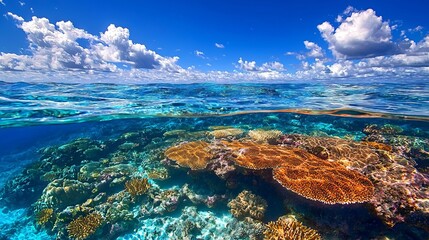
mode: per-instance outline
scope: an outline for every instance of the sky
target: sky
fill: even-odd
[[[337,79],[385,79],[401,81],[408,79],[426,81],[429,77],[429,19],[427,15],[429,4],[428,0],[394,0],[386,1],[362,0],[288,1],[282,0],[260,1],[246,0],[215,1],[211,0],[157,1],[90,1],[76,0],[72,1],[56,0],[0,0],[0,81],[75,81],[152,82],[191,82],[195,81],[222,82],[258,81],[271,82],[300,80]]]

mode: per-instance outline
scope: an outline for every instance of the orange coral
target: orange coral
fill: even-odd
[[[295,148],[288,148],[280,146],[258,144],[251,142],[244,143],[235,141],[233,142],[222,142],[235,152],[236,156],[234,160],[239,165],[243,167],[257,170],[261,169],[274,168],[273,175],[276,180],[284,187],[297,193],[307,198],[330,204],[341,203],[343,204],[368,201],[373,194],[374,190],[372,182],[366,177],[358,172],[347,169],[339,163],[327,161],[320,158],[301,149]]]
[[[235,157],[234,161],[240,166],[246,168],[257,170],[264,169],[273,168],[278,166],[284,162],[284,158],[281,153],[286,156],[289,150],[280,146],[259,144],[252,142],[240,142],[236,141],[230,142],[223,141],[222,143],[232,150]]]
[[[194,142],[190,142],[171,147],[165,151],[165,155],[170,159],[175,161],[179,165],[183,167],[188,167],[193,170],[197,170],[204,169],[210,161],[214,156],[210,151],[209,144],[203,141],[196,141]]]
[[[292,217],[280,217],[277,221],[273,222],[269,222],[266,227],[267,227],[264,233],[264,240],[321,240],[321,236],[315,230],[305,226],[294,218]]]
[[[364,145],[366,145],[375,149],[383,150],[386,151],[390,151],[388,152],[392,151],[392,147],[386,144],[376,142],[362,141],[361,143]]]
[[[133,197],[143,195],[151,186],[146,178],[141,179],[137,178],[135,178],[130,180],[125,183],[125,187],[126,191],[130,193]]]
[[[345,204],[369,201],[374,193],[374,187],[371,181],[366,177],[358,172],[347,169],[338,163],[326,161],[306,152],[295,150],[296,153],[303,157],[303,161],[297,164],[297,162],[291,163],[287,161],[279,167],[273,170],[274,179],[278,181],[284,187],[306,198],[330,204],[337,204],[335,203]]]

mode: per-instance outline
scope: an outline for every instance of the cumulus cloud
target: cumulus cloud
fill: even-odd
[[[304,41],[305,48],[311,51],[307,53],[307,56],[315,58],[320,58],[324,57],[323,51],[321,47],[316,44],[316,43],[308,41]]]
[[[224,45],[220,43],[215,43],[215,46],[218,48],[222,48],[223,50],[224,46]]]
[[[317,26],[322,36],[329,44],[329,48],[337,59],[347,59],[371,57],[387,55],[397,53],[399,50],[392,40],[391,28],[387,22],[383,20],[381,16],[377,16],[374,10],[370,9],[363,11],[357,12],[352,8],[348,8],[345,12],[346,14],[351,13],[351,15],[345,19],[341,18],[337,18],[337,21],[340,20],[340,25],[336,28],[328,22],[325,22]]]
[[[244,60],[241,58],[239,58],[237,68],[241,69],[240,70],[256,72],[280,72],[285,71],[284,66],[284,65],[276,61],[272,62],[263,63],[261,66],[257,66],[255,61],[248,61]]]
[[[22,55],[3,53],[0,54],[0,69],[9,70],[34,70],[38,69],[45,70],[82,70],[117,71],[117,64],[128,64],[134,68],[143,69],[157,69],[171,71],[179,71],[182,69],[177,65],[178,57],[174,57],[170,58],[161,56],[152,50],[147,49],[145,45],[134,43],[129,38],[130,34],[128,29],[116,26],[111,24],[104,33],[100,33],[100,37],[87,33],[85,30],[74,27],[73,23],[69,21],[62,21],[52,24],[48,19],[44,18],[32,17],[31,21],[26,21],[21,17],[12,13],[8,13],[17,23],[20,28],[26,33],[32,55]]]

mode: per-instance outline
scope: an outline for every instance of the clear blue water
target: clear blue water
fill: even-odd
[[[284,215],[292,215],[306,226],[313,228],[325,239],[429,239],[429,205],[429,175],[429,83],[421,82],[385,83],[377,82],[365,83],[357,81],[353,83],[329,82],[274,84],[151,84],[147,85],[16,83],[0,82],[0,204],[2,208],[0,219],[0,239],[74,239],[69,226],[72,221],[95,212],[102,215],[102,223],[87,239],[254,239],[263,239],[265,224]],[[243,170],[239,167],[227,178],[219,177],[212,168],[194,170],[166,161],[165,150],[183,143],[201,140],[212,145],[219,141],[255,141],[249,132],[260,129],[281,131],[280,135],[267,144],[289,147],[284,140],[296,135],[306,139],[315,137],[328,143],[333,139],[344,139],[352,146],[365,142],[377,142],[392,147],[388,152],[375,148],[367,150],[380,157],[381,163],[353,169],[368,177],[375,186],[375,198],[363,203],[329,205],[308,199],[282,187],[264,172]],[[232,214],[228,205],[242,190],[248,190],[268,202],[263,219],[245,220]],[[147,192],[131,201],[124,183],[135,178],[147,178],[152,186]],[[397,165],[409,174],[397,183],[391,180],[402,174],[393,171],[386,176],[384,185],[379,183],[382,168]],[[380,194],[396,184],[413,194],[392,193],[382,197],[393,199],[379,204]],[[213,131],[223,128],[240,129],[241,133],[233,136],[215,137]],[[53,214],[46,222],[40,223],[40,212],[44,209],[53,209]],[[150,174],[157,171],[169,173],[167,179],[160,179]],[[63,188],[77,188],[72,201]],[[292,145],[304,149],[305,143]],[[103,181],[109,181],[109,187],[102,185]],[[106,173],[107,169],[114,169],[113,173]],[[402,208],[396,204],[407,202]],[[113,214],[111,209],[121,209]]]

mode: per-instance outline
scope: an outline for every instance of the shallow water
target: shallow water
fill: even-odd
[[[82,237],[94,239],[263,239],[267,223],[286,215],[315,230],[325,239],[428,239],[429,202],[428,177],[429,157],[428,86],[422,83],[408,84],[363,83],[345,84],[329,84],[321,82],[316,84],[299,83],[278,85],[251,84],[231,85],[202,84],[192,85],[120,85],[90,84],[86,85],[2,83],[0,102],[0,174],[2,212],[0,218],[1,238],[8,239],[64,239]],[[309,178],[310,188],[303,192],[290,186],[284,188],[272,175],[280,165],[264,169],[251,169],[241,163],[240,156],[252,158],[250,146],[273,149],[275,158],[285,149],[294,149],[323,166],[323,161],[333,162],[338,169],[334,171],[328,169],[316,178]],[[194,156],[207,156],[207,165],[194,170],[171,155],[167,156],[168,150],[202,140],[207,146],[198,151],[195,147],[178,155],[190,159]],[[354,192],[360,185],[349,187],[339,185],[335,178],[325,179],[325,184],[317,182],[328,173],[336,175],[338,171],[351,171],[372,185],[366,193]],[[149,189],[133,196],[132,189],[125,187],[134,179],[148,179]],[[100,224],[86,230],[87,234],[74,230],[73,223],[88,221],[88,215],[100,220]],[[344,197],[351,202],[363,194],[366,199],[352,204],[326,204],[322,200]],[[321,191],[320,200],[314,199],[303,193],[310,189],[315,192]],[[232,148],[238,141],[250,147]],[[282,156],[283,166],[288,164],[291,158]],[[234,211],[245,206],[253,211]],[[326,186],[336,189],[338,195],[331,192]],[[310,171],[303,163],[301,170]],[[244,191],[244,199],[236,198]]]

